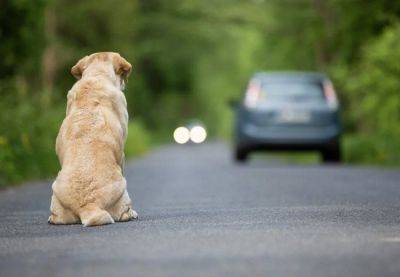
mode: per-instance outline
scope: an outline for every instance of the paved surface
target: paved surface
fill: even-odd
[[[310,165],[289,165],[273,161],[255,160],[244,166],[231,163],[229,150],[225,145],[216,143],[201,146],[166,146],[141,159],[130,164],[127,169],[128,186],[140,217],[138,221],[98,227],[86,228],[79,225],[67,226],[52,226],[47,224],[50,195],[50,183],[39,183],[0,192],[0,276],[211,276],[400,276],[400,171],[368,168]]]

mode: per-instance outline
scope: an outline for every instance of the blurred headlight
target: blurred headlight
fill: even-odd
[[[196,143],[200,143],[204,142],[207,136],[206,130],[202,127],[200,126],[196,126],[192,128],[191,127],[190,134],[190,138],[192,142]]]
[[[173,136],[175,141],[180,144],[184,144],[189,141],[190,137],[190,133],[188,129],[185,127],[179,127],[174,131]]]

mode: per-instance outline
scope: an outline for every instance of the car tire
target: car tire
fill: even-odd
[[[243,163],[247,161],[248,159],[249,152],[246,150],[238,147],[235,149],[234,158],[236,162]]]
[[[321,151],[323,162],[328,163],[337,163],[341,162],[341,155],[340,142],[341,141],[337,140],[332,143],[328,145]]]

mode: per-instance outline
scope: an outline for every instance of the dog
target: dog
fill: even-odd
[[[99,52],[82,58],[71,70],[72,75],[78,79],[68,93],[67,100],[66,116],[62,124],[56,140],[56,152],[61,165],[61,169],[52,185],[51,212],[48,222],[52,224],[74,224],[81,223],[85,226],[92,226],[109,224],[119,221],[127,221],[138,218],[137,212],[132,209],[132,203],[127,191],[126,181],[123,175],[124,163],[124,146],[127,135],[128,116],[126,99],[123,93],[125,82],[131,71],[131,64],[117,53],[111,52]]]

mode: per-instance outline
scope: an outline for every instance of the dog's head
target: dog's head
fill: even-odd
[[[119,53],[111,52],[98,52],[84,57],[77,62],[77,64],[72,67],[71,71],[72,75],[78,79],[82,78],[82,76],[86,70],[94,69],[94,70],[98,69],[106,71],[107,67],[111,65],[113,69],[115,76],[119,79],[122,90],[124,88],[124,84],[127,80],[132,68],[131,64],[122,57]]]

